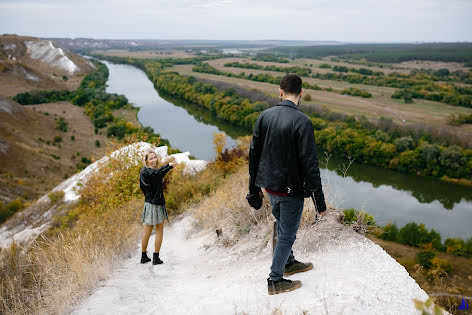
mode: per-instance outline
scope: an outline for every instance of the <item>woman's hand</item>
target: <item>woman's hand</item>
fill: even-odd
[[[170,162],[169,165],[169,166],[173,167],[178,164],[174,162]]]

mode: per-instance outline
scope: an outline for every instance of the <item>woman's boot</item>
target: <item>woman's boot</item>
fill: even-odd
[[[152,260],[147,256],[147,252],[142,252],[141,263],[143,264],[148,262]]]
[[[154,265],[161,264],[164,262],[159,258],[159,253],[153,253],[153,260],[152,264]]]

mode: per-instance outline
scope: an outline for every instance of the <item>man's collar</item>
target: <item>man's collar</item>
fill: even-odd
[[[279,106],[279,105],[288,106],[294,108],[298,110],[298,106],[293,102],[289,100],[283,100],[283,101],[276,105]]]

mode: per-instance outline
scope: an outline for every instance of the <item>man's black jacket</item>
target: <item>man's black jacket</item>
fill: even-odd
[[[162,180],[165,174],[173,167],[167,164],[158,169],[143,167],[140,171],[140,187],[142,191],[145,196],[145,201],[153,204],[160,205],[165,205],[165,201],[162,184]]]
[[[249,154],[249,173],[250,177],[249,186],[250,193],[258,193],[261,187],[276,191],[288,193],[294,195],[308,197],[310,192],[314,193],[317,208],[319,212],[326,211],[326,206],[322,188],[313,127],[308,117],[300,111],[294,103],[287,99],[277,105],[262,112],[255,123]]]

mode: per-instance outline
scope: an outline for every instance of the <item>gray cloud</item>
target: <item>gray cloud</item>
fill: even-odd
[[[395,1],[361,0],[356,1],[342,0],[282,0],[208,0],[132,0],[84,0],[80,1],[64,0],[41,0],[37,1],[17,0],[0,0],[0,29],[2,33],[14,33],[37,36],[115,38],[206,39],[281,39],[336,40],[352,42],[421,41],[472,41],[472,1],[464,0],[399,0]]]

